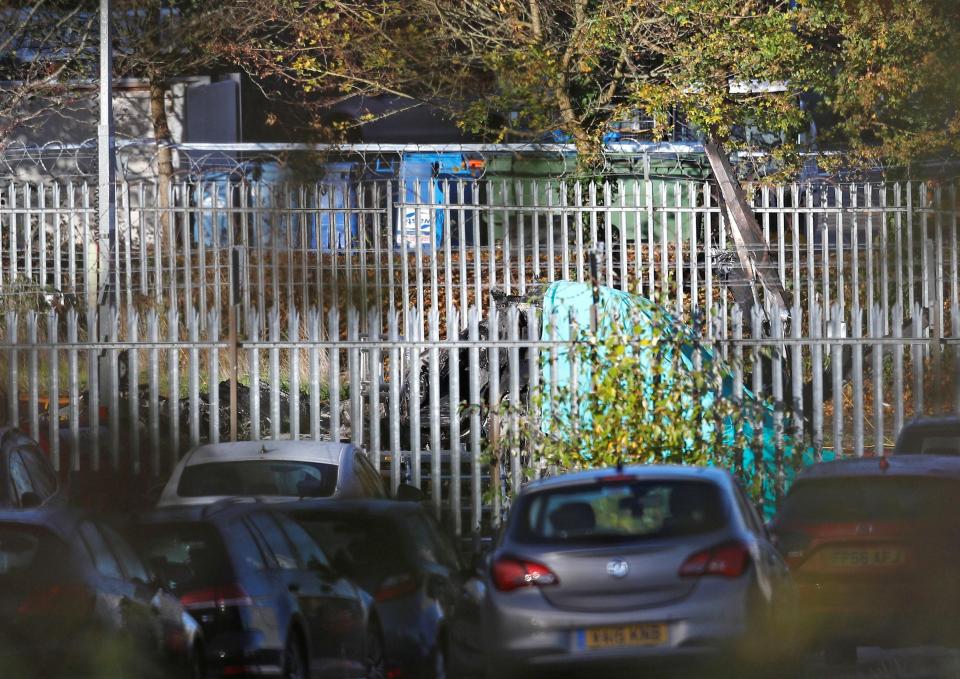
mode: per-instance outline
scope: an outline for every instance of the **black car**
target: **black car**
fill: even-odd
[[[205,663],[211,677],[276,675],[286,677],[359,677],[378,678],[384,676],[381,627],[370,595],[335,570],[326,554],[300,525],[272,509],[273,505],[248,498],[231,498],[207,505],[160,509],[141,517],[130,526],[130,534],[138,549],[200,624],[205,639]]]
[[[386,500],[312,501],[281,504],[278,509],[298,521],[354,580],[374,596],[383,625],[388,676],[398,679],[409,678],[436,679],[448,676],[461,677],[482,666],[480,616],[485,593],[484,586],[473,569],[464,565],[452,541],[441,529],[434,517],[419,504]]]
[[[902,454],[960,455],[960,416],[950,416],[926,417],[915,418],[904,425],[898,437],[894,453]]]
[[[65,494],[52,467],[38,444],[21,430],[14,427],[0,428],[0,507],[27,508],[48,505],[62,504],[65,498]]]
[[[142,677],[202,677],[201,634],[197,624],[176,598],[163,590],[131,547],[113,528],[86,512],[65,508],[43,508],[39,509],[0,511],[0,676],[19,677],[131,676]]]

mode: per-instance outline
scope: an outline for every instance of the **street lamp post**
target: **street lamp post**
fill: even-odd
[[[97,283],[101,306],[115,306],[118,291],[116,285],[110,285],[111,257],[115,251],[116,237],[115,145],[113,122],[112,89],[112,48],[110,18],[110,0],[100,0],[99,34],[100,38],[99,96],[100,102],[100,118],[98,128],[98,191],[97,198],[98,220],[98,267],[99,273]]]
[[[92,303],[98,304],[98,337],[101,342],[110,338],[118,300],[117,271],[113,257],[116,252],[115,147],[112,108],[112,48],[110,18],[110,0],[100,0],[99,32],[100,36],[100,61],[99,78],[100,118],[98,127],[97,260],[98,273],[95,291],[88,291],[88,300],[95,294],[100,298]],[[110,448],[112,463],[116,463],[119,447],[118,415],[115,396],[118,388],[116,364],[104,359],[108,352],[101,352],[96,378],[91,378],[90,391],[94,405],[99,399],[99,394],[110,395]],[[93,414],[94,446],[99,448],[98,423],[99,416],[95,405]]]

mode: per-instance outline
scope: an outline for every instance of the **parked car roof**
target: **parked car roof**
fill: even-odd
[[[555,487],[560,487],[614,478],[620,476],[628,476],[636,478],[690,480],[701,479],[716,482],[727,482],[732,476],[725,470],[715,467],[653,464],[649,465],[625,466],[621,472],[614,468],[588,470],[564,474],[559,476],[533,481],[524,488],[524,492],[533,492]]]
[[[903,429],[919,427],[929,427],[933,428],[950,427],[960,427],[960,415],[951,414],[947,415],[923,416],[914,418],[905,423]]]
[[[358,449],[350,443],[304,440],[272,440],[274,441],[234,442],[201,445],[187,453],[175,467],[162,492],[158,503],[159,507],[190,504],[206,504],[219,499],[240,496],[255,496],[275,502],[297,499],[302,496],[319,497],[334,497],[366,496],[372,493],[363,492],[357,469],[363,466],[355,460]],[[318,490],[300,491],[289,478],[281,482],[276,479],[266,481],[267,488],[257,488],[260,481],[254,468],[270,468],[272,463],[280,463],[276,466],[303,467],[304,481],[312,480],[318,484]],[[372,473],[377,488],[381,488],[382,481],[374,469]],[[189,488],[185,491],[183,483],[188,481]],[[243,479],[251,482],[246,486]]]
[[[960,477],[960,457],[935,455],[894,455],[883,458],[877,457],[853,458],[815,464],[802,471],[795,481],[800,482],[807,479],[833,477],[894,476],[953,476]]]
[[[91,515],[85,510],[70,507],[58,506],[26,509],[0,509],[0,523],[13,523],[43,526],[53,529],[64,537],[73,533],[77,524]]]
[[[189,460],[188,464],[211,462],[265,459],[276,460],[301,460],[308,459],[320,462],[339,463],[343,452],[351,448],[351,444],[332,442],[282,440],[284,441],[263,441],[229,442],[201,445],[188,454]]]
[[[925,453],[939,455],[956,454],[960,453],[958,445],[960,441],[960,415],[944,415],[940,416],[924,416],[915,418],[905,423],[898,436],[895,448],[895,453]]]

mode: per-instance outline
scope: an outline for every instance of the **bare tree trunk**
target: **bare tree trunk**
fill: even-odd
[[[733,286],[737,302],[744,307],[744,319],[750,319],[749,308],[759,300],[753,285],[758,281],[765,291],[765,300],[771,301],[776,308],[770,309],[776,314],[788,308],[785,290],[776,272],[761,230],[739,183],[734,174],[727,155],[717,140],[708,140],[704,145],[707,156],[720,188],[721,196],[729,214],[732,235],[745,280]]]
[[[170,222],[170,190],[174,171],[172,153],[170,146],[170,133],[165,104],[166,84],[152,80],[150,84],[150,105],[151,117],[157,148],[158,174],[159,181],[158,186],[159,225],[163,233],[167,233]]]

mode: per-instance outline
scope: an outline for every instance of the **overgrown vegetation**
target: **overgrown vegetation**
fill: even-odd
[[[787,414],[776,414],[775,403],[752,394],[746,386],[737,391],[733,379],[734,365],[701,341],[701,328],[683,326],[663,306],[643,300],[629,317],[600,316],[595,329],[580,328],[569,345],[544,358],[540,386],[530,395],[529,403],[505,405],[499,417],[504,434],[489,441],[490,462],[496,474],[518,477],[521,482],[560,472],[648,463],[722,466],[737,474],[758,502],[772,506],[782,494],[807,445],[802,441],[792,441]]]

